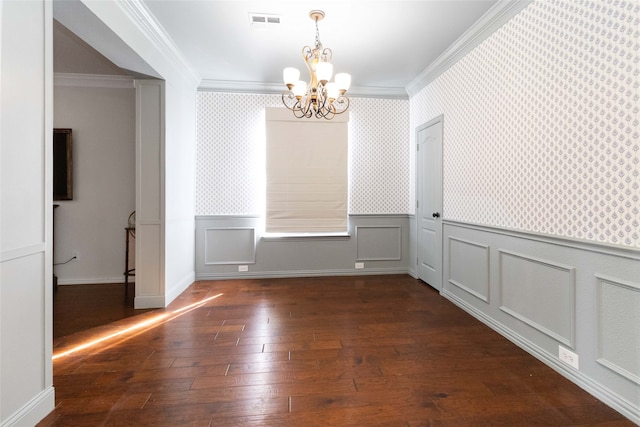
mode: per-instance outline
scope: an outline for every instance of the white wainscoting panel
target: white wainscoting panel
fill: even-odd
[[[500,274],[500,309],[505,312],[562,343],[573,348],[574,342],[575,281],[575,268],[509,251],[499,250]]]
[[[162,243],[163,242],[162,235],[163,234],[162,225],[157,221],[138,221],[136,229],[136,254],[140,257],[136,262],[136,298],[153,296],[162,299],[164,298],[164,269]],[[136,305],[136,309],[143,307]]]
[[[489,304],[490,292],[490,247],[487,245],[466,240],[449,236],[449,260],[448,264],[449,276],[449,283],[463,290]]]
[[[404,215],[349,215],[348,234],[339,236],[269,236],[264,234],[264,219],[258,216],[223,215],[219,216],[197,216],[195,233],[196,251],[196,279],[213,280],[248,277],[299,277],[341,275],[387,274],[407,274],[408,256],[408,217]],[[239,271],[237,264],[245,264],[249,268]],[[356,261],[363,262],[364,268],[355,268]]]
[[[597,293],[597,313],[598,323],[597,346],[597,362],[640,385],[640,284],[600,275],[596,275]]]
[[[640,424],[640,252],[610,245],[595,245],[590,243],[443,219],[443,284],[442,295],[636,423]],[[485,303],[467,290],[479,288],[473,284],[479,277],[489,277],[489,301]],[[561,361],[558,355],[558,346],[570,348],[579,356],[580,366],[576,369]],[[488,276],[481,255],[482,247],[487,247],[489,268]],[[466,289],[455,283],[462,283]]]
[[[357,252],[356,261],[382,261],[401,260],[402,256],[402,229],[398,226],[356,226]]]
[[[255,263],[255,251],[256,247],[255,238],[255,229],[247,227],[224,227],[220,228],[207,228],[205,231],[205,265],[230,264],[251,264]]]

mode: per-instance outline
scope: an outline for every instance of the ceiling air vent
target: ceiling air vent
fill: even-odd
[[[251,29],[257,31],[263,31],[271,29],[280,24],[280,16],[276,15],[259,13],[250,13],[249,18]]]

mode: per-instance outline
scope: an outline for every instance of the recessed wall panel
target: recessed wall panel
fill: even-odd
[[[364,261],[400,260],[402,255],[401,252],[401,227],[374,226],[356,226],[357,250],[357,261]]]
[[[136,296],[163,296],[164,292],[163,282],[162,255],[161,244],[162,246],[161,228],[161,224],[150,224],[139,224],[136,228],[136,277],[135,281],[136,285]]]
[[[161,131],[163,122],[162,109],[162,100],[163,90],[162,85],[156,82],[138,81],[137,106],[137,112],[140,116],[138,126],[138,176],[137,181],[139,196],[136,217],[140,221],[161,219],[162,213],[162,151],[163,139]]]
[[[434,231],[426,228],[422,228],[419,232],[422,246],[425,252],[423,259],[420,260],[427,266],[432,269],[435,270],[437,266],[427,265],[429,264],[424,263],[425,260],[438,259],[434,252],[439,250],[439,246],[436,240],[436,235]]]
[[[1,263],[0,266],[0,280],[2,284],[0,291],[0,311],[4,320],[0,325],[0,345],[2,349],[2,357],[0,361],[0,379],[3,385],[13,385],[3,390],[2,403],[15,411],[39,393],[43,376],[41,368],[43,361],[45,331],[42,315],[36,316],[27,308],[32,307],[42,307],[44,303],[44,284],[43,267],[45,260],[44,252],[37,252]],[[11,414],[3,414],[5,419]]]
[[[453,237],[449,237],[449,283],[488,303],[489,301],[489,263],[490,257],[489,250],[489,246]]]
[[[569,347],[573,347],[575,325],[575,268],[532,257],[500,249],[499,254],[501,310]]]
[[[598,297],[597,302],[598,329],[597,344],[597,361],[601,364],[634,382],[640,385],[640,284],[628,282],[605,276],[596,276],[597,290]]]
[[[205,235],[205,264],[209,265],[222,264],[250,264],[255,262],[255,230],[252,228],[209,228],[204,231]]]

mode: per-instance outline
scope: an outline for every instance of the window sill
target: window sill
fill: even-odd
[[[264,241],[290,241],[313,240],[349,240],[352,236],[347,232],[342,233],[265,233],[260,239]]]

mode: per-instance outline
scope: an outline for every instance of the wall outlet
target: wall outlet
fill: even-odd
[[[364,267],[364,263],[362,262],[356,262],[355,265],[355,269],[363,269]]]
[[[72,258],[76,260],[77,261],[78,261],[80,256],[78,251],[73,251],[72,254]]]
[[[241,272],[247,272],[248,270],[248,265],[239,265],[238,267],[238,271]]]
[[[558,356],[561,361],[571,366],[577,370],[579,370],[579,358],[577,354],[559,345],[559,354]]]

